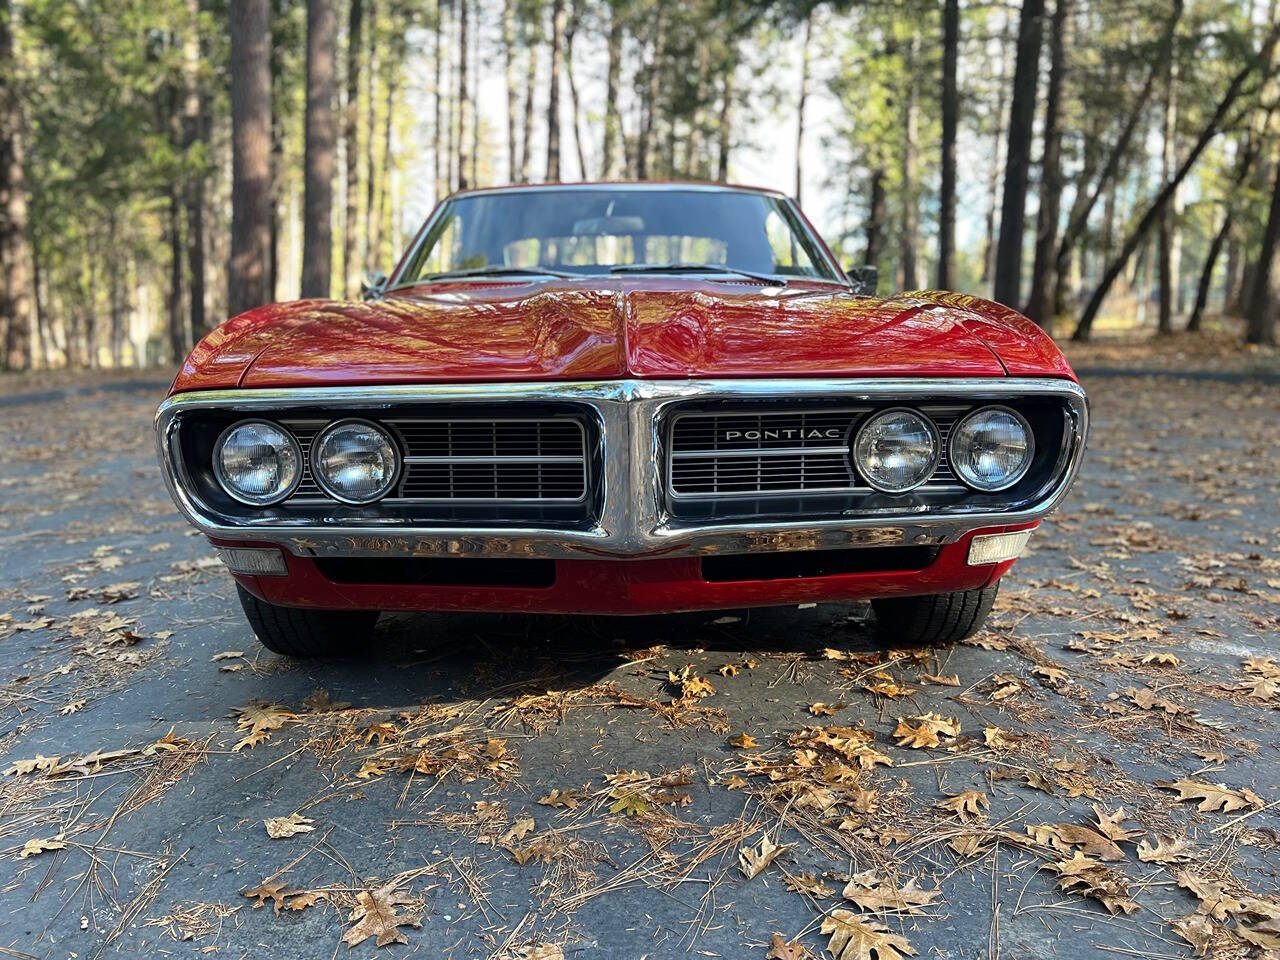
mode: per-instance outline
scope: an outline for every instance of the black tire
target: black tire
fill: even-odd
[[[378,612],[358,611],[340,611],[283,607],[262,601],[237,584],[237,590],[242,607],[252,630],[263,645],[275,653],[297,658],[316,658],[349,656],[367,646],[379,616]]]
[[[894,646],[940,646],[952,644],[971,636],[983,627],[996,598],[999,586],[998,581],[986,587],[972,590],[912,597],[884,598],[871,601],[878,624],[877,635],[882,642]]]

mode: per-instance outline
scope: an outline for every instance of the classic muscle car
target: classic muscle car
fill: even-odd
[[[793,201],[773,191],[715,185],[599,183],[471,190],[438,205],[390,277],[372,280],[363,303],[311,300],[264,306],[229,320],[195,346],[155,417],[160,461],[176,505],[212,542],[234,578],[248,622],[268,649],[295,656],[359,653],[383,611],[502,611],[637,614],[833,601],[870,601],[880,631],[891,644],[941,644],[973,634],[989,613],[999,585],[1040,520],[1062,500],[1077,472],[1088,427],[1087,401],[1065,359],[1041,330],[1013,310],[975,297],[933,291],[875,297],[872,269],[843,270]]]

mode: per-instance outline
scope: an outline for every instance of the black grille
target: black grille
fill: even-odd
[[[676,496],[719,497],[852,492],[865,492],[870,488],[852,467],[850,448],[856,430],[875,408],[869,407],[814,411],[695,413],[679,415],[671,425],[669,487]],[[942,450],[940,463],[926,486],[937,488],[958,484],[947,462],[946,447],[951,427],[968,407],[930,405],[919,408],[938,428]]]
[[[379,420],[399,439],[405,462],[401,482],[388,501],[517,502],[576,502],[587,495],[587,463],[586,434],[581,421],[567,417],[544,419],[434,419],[404,417]],[[285,423],[298,439],[304,455],[304,476],[291,501],[306,502],[325,498],[312,476],[310,450],[315,437],[328,421],[290,420]]]

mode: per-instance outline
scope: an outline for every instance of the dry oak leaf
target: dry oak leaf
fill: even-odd
[[[353,924],[342,937],[343,942],[352,947],[371,937],[376,938],[376,946],[381,947],[394,943],[408,943],[407,939],[397,928],[401,926],[422,927],[418,914],[400,914],[397,908],[409,902],[411,898],[404,892],[396,890],[393,884],[370,891],[361,891],[357,896],[357,904],[347,921]]]
[[[62,835],[60,834],[56,837],[43,839],[39,838],[28,840],[17,855],[19,859],[25,859],[42,853],[66,848],[66,843],[61,839]]]
[[[306,892],[292,893],[288,894],[289,899],[285,902],[285,908],[292,911],[299,912],[328,899],[328,893],[324,891],[304,891]]]
[[[777,857],[787,850],[788,846],[778,846],[765,834],[757,847],[742,847],[739,852],[740,869],[747,879],[753,879],[766,869]]]
[[[821,933],[831,936],[827,948],[836,960],[899,960],[907,956],[915,956],[916,952],[905,938],[892,933],[888,927],[878,921],[861,919],[851,911],[836,908],[824,918],[821,927]]]
[[[810,705],[808,709],[810,713],[815,716],[829,716],[833,715],[843,708],[844,704],[840,704],[830,705],[822,702],[818,702]]]
[[[926,672],[921,672],[920,678],[929,683],[936,685],[956,687],[960,686],[960,679],[958,674],[948,675],[937,675]]]
[[[521,960],[564,960],[564,954],[562,946],[558,944],[545,943],[521,948],[518,953]]]
[[[874,676],[881,678],[872,683],[864,685],[863,689],[871,693],[891,699],[909,697],[917,692],[915,688],[899,683],[887,674],[878,673]]]
[[[1204,878],[1184,870],[1176,873],[1175,877],[1179,886],[1190,891],[1200,902],[1198,911],[1220,921],[1226,920],[1228,915],[1242,912],[1245,908],[1242,902],[1225,891],[1221,883]]]
[[[1142,834],[1142,830],[1125,828],[1122,824],[1127,817],[1123,805],[1110,813],[1095,803],[1092,807],[1098,832],[1116,843],[1129,842]]]
[[[1070,683],[1070,676],[1066,671],[1058,667],[1037,665],[1032,669],[1033,674],[1042,679],[1050,686],[1063,685]]]
[[[1179,800],[1199,800],[1197,807],[1200,812],[1217,811],[1227,813],[1250,807],[1261,809],[1266,805],[1261,797],[1248,788],[1237,790],[1220,785],[1203,783],[1186,777],[1175,781],[1156,781],[1156,786],[1179,792]]]
[[[382,776],[386,771],[386,766],[383,761],[375,760],[366,760],[353,776],[359,779],[368,779],[375,776]]]
[[[333,712],[345,710],[351,706],[351,702],[336,702],[331,699],[329,692],[325,689],[318,689],[303,700],[303,706],[314,712]]]
[[[314,821],[295,812],[286,817],[277,817],[264,820],[267,834],[272,839],[290,838],[300,833],[310,832],[314,830]]]
[[[297,721],[297,714],[281,706],[253,699],[244,707],[234,709],[233,713],[237,716],[238,725],[241,730],[247,731],[246,736],[233,747],[233,751],[237,751],[246,746],[251,748],[267,739],[270,731],[279,729],[286,725]]]
[[[872,871],[866,871],[852,876],[842,892],[844,898],[857,904],[861,909],[876,912],[890,911],[900,913],[918,914],[922,911],[918,908],[931,904],[940,894],[939,890],[921,890],[915,878],[910,880],[899,890]]]
[[[1262,950],[1260,956],[1269,960],[1276,956],[1276,952],[1280,947],[1280,922],[1274,919],[1269,919],[1253,925],[1238,924],[1235,932],[1244,940]]]
[[[765,960],[810,960],[813,956],[806,946],[795,940],[788,943],[780,933],[775,932],[771,934],[770,949],[766,956]]]
[[[832,892],[830,888],[812,873],[807,872],[797,875],[787,875],[784,881],[784,885],[787,890],[794,893],[806,894],[818,899],[828,897]]]
[[[389,740],[394,742],[398,739],[399,731],[394,725],[388,722],[378,722],[367,728],[364,733],[364,744],[368,745],[376,738],[380,746]]]
[[[6,776],[14,775],[23,776],[37,771],[46,773],[57,769],[61,756],[48,757],[38,754],[33,758],[15,761],[11,766],[3,771]]]
[[[758,742],[751,735],[744,732],[736,736],[729,738],[728,743],[731,747],[738,749],[751,749],[758,746]]]
[[[967,823],[975,819],[986,819],[982,810],[990,808],[989,800],[985,792],[978,790],[967,790],[938,802],[935,806],[955,813],[963,823]]]
[[[282,881],[264,882],[257,887],[242,891],[242,896],[249,898],[256,898],[257,902],[253,906],[255,910],[261,908],[267,900],[272,900],[274,905],[274,911],[278,914],[284,905],[288,897],[297,895],[298,891],[285,891],[286,884]]]
[[[1102,865],[1100,861],[1085,855],[1077,850],[1071,858],[1048,866],[1059,874],[1058,884],[1062,889],[1076,892],[1099,901],[1113,915],[1120,911],[1130,914],[1140,909],[1138,904],[1130,899],[1127,879],[1121,874]]]
[[[1188,862],[1196,857],[1196,848],[1184,839],[1159,833],[1155,847],[1151,846],[1145,838],[1137,844],[1137,855],[1140,861],[1162,864],[1179,863]]]
[[[1017,744],[1018,738],[999,727],[994,725],[988,725],[984,730],[984,739],[985,745],[994,749],[1010,749]]]
[[[549,793],[537,801],[540,804],[555,807],[562,807],[572,810],[581,802],[587,798],[587,794],[582,791],[574,790],[561,790],[554,787]]]
[[[1027,825],[1027,832],[1038,845],[1050,847],[1064,853],[1070,853],[1074,847],[1080,847],[1085,854],[1107,861],[1116,861],[1125,859],[1123,852],[1116,843],[1089,827],[1064,823],[1054,824]]]
[[[935,713],[930,713],[926,715],[900,718],[893,734],[899,746],[917,748],[939,746],[941,737],[954,738],[960,734],[960,721],[955,718],[944,718]]]
[[[1212,941],[1214,933],[1213,923],[1203,914],[1196,913],[1170,920],[1170,926],[1179,936],[1192,946],[1195,956],[1204,957]]]
[[[522,840],[535,828],[535,822],[533,818],[523,818],[518,820],[504,833],[499,841],[501,845],[506,846]]]

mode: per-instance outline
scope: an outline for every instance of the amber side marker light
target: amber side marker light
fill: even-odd
[[[231,572],[244,575],[259,575],[282,576],[287,574],[287,565],[281,550],[275,547],[259,548],[228,547],[217,549],[218,556]]]
[[[971,539],[967,565],[983,565],[1001,562],[1017,558],[1024,550],[1030,538],[1032,530],[1019,531],[975,536]]]

